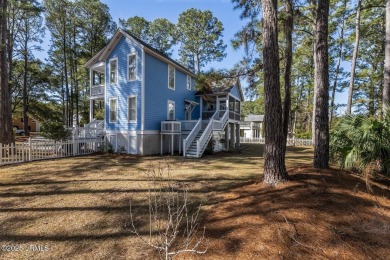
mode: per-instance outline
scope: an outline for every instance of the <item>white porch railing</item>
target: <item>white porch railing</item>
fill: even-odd
[[[181,122],[179,121],[162,121],[161,124],[161,133],[180,133],[181,131]]]
[[[103,129],[101,128],[82,127],[81,127],[74,127],[72,133],[74,137],[89,138],[99,137],[103,136]]]
[[[223,130],[225,127],[227,123],[229,118],[228,117],[228,111],[224,111],[224,113],[220,119],[221,120],[214,120],[214,123],[213,130]]]
[[[182,131],[191,131],[195,126],[198,122],[198,120],[184,120],[186,121],[181,121],[181,127]]]
[[[201,129],[202,127],[202,119],[200,118],[194,126],[192,130],[189,135],[188,135],[186,139],[184,139],[183,144],[183,156],[186,156],[186,152],[197,135]]]
[[[85,126],[85,127],[94,128],[99,128],[103,129],[104,127],[104,120],[94,120],[92,121],[86,125]]]
[[[91,96],[99,96],[104,94],[104,85],[94,85],[96,86],[92,86],[91,89]]]
[[[89,123],[90,124],[85,125],[85,127],[80,127],[77,126],[69,129],[72,131],[72,136],[79,138],[89,138],[102,137],[104,134],[104,121],[102,120],[94,120]]]
[[[19,163],[47,159],[84,155],[101,151],[104,144],[104,139],[100,138],[76,139],[72,140],[58,141],[43,139],[31,139],[31,137],[27,143],[4,145],[0,143],[0,165]]]

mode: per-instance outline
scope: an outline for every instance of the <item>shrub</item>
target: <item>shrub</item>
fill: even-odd
[[[146,196],[146,202],[149,214],[136,216],[131,205],[130,209],[131,225],[133,232],[142,242],[158,251],[160,258],[165,260],[172,259],[176,256],[182,253],[199,254],[204,254],[207,250],[207,242],[205,239],[205,226],[203,231],[199,230],[200,226],[198,219],[201,207],[201,205],[197,206],[190,202],[188,189],[184,186],[180,186],[171,178],[169,166],[166,168],[161,166],[157,168],[153,167],[146,172],[146,176],[148,180],[148,190]],[[148,231],[146,236],[141,234],[142,227],[137,225],[140,219],[147,220]]]
[[[331,158],[339,164],[343,168],[361,171],[373,164],[378,165],[379,171],[386,174],[390,174],[390,117],[383,120],[381,120],[374,118],[367,118],[363,116],[347,116],[339,121],[331,131],[330,136],[330,148]]]
[[[45,122],[44,122],[41,129],[41,133],[43,137],[57,141],[67,139],[71,136],[71,131],[65,126],[64,126],[63,122],[55,122],[47,121]]]

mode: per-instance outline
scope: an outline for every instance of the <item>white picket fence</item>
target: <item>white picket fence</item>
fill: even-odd
[[[311,139],[302,139],[292,138],[287,140],[287,146],[312,146],[313,144]],[[250,138],[240,137],[240,143],[257,143],[264,144],[265,142],[265,138]]]
[[[28,141],[20,144],[16,144],[4,145],[0,143],[0,165],[19,163],[47,159],[67,157],[90,154],[101,151],[105,142],[102,138],[89,138],[60,141],[56,141],[44,139],[30,139]]]

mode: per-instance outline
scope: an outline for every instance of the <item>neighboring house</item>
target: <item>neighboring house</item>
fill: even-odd
[[[41,126],[41,122],[40,122],[32,117],[30,116],[28,116],[28,127],[30,132],[40,132]],[[12,120],[13,127],[15,127],[20,130],[22,130],[24,129],[23,122],[23,118],[21,115],[20,117],[14,116]]]
[[[189,70],[178,63],[122,29],[118,29],[108,45],[86,63],[85,67],[90,69],[91,84],[90,101],[90,111],[91,125],[97,125],[97,108],[103,105],[104,113],[103,127],[107,140],[112,145],[114,150],[134,154],[146,155],[179,151],[186,156],[200,157],[211,142],[214,151],[222,148],[217,142],[225,144],[224,149],[228,148],[228,143],[232,146],[239,144],[240,103],[243,99],[241,87],[238,81],[229,86],[215,87],[207,93],[197,92],[195,88],[195,75]]]
[[[247,115],[249,116],[245,117],[244,122],[241,122],[241,131],[240,136],[246,138],[262,138],[263,129],[264,115]]]

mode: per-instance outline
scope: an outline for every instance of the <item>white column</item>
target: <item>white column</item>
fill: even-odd
[[[174,136],[172,133],[171,138],[171,155],[175,154],[174,153]]]
[[[198,117],[202,119],[202,115],[203,111],[202,112],[203,106],[203,98],[201,95],[200,100],[200,105],[199,103],[200,109],[200,117]]]
[[[163,136],[164,135],[160,134],[160,153],[162,156],[163,152]]]
[[[228,123],[225,128],[225,149],[228,149],[229,147],[229,123]]]
[[[235,124],[236,130],[236,147],[240,147],[240,126],[239,124]]]
[[[260,125],[259,134],[260,138],[262,138],[262,130],[263,124],[261,121]]]
[[[234,124],[230,124],[230,147],[234,147],[235,145],[235,134],[234,127],[235,129],[235,124],[233,123]]]
[[[220,105],[219,97],[217,95],[216,100],[216,111],[219,111]],[[218,120],[219,119],[219,115],[217,115]]]
[[[90,108],[89,106],[90,112],[89,110],[90,114],[90,118],[89,122],[93,121],[94,107],[94,100],[90,99]]]

